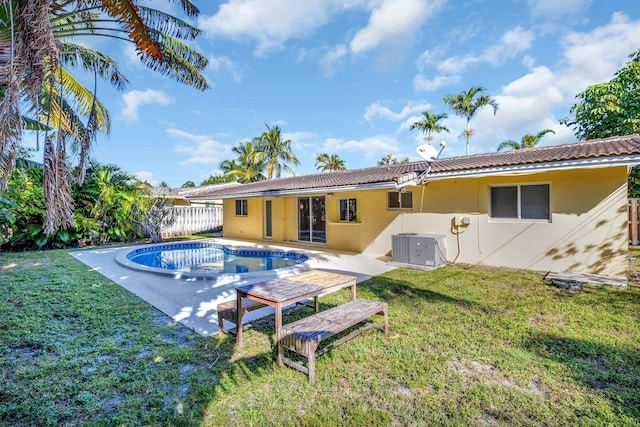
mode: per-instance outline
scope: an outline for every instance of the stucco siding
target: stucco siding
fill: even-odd
[[[452,261],[544,271],[570,270],[614,276],[624,276],[627,268],[627,197],[626,193],[627,167],[608,168],[551,172],[528,175],[453,180],[428,183],[425,194],[426,204],[423,212],[399,217],[372,241],[365,251],[374,254],[386,254],[390,248],[391,235],[400,232],[411,232],[441,234],[446,235],[448,260]],[[549,183],[551,221],[496,220],[489,217],[489,190],[492,185],[511,185],[533,183]],[[454,227],[455,216],[468,216],[472,222],[469,226]]]

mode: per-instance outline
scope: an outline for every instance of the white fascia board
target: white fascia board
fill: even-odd
[[[352,191],[358,191],[378,189],[395,189],[395,182],[389,181],[387,182],[382,182],[366,184],[362,184],[343,186],[323,187],[304,189],[273,191],[251,193],[247,193],[219,196],[215,197],[219,199],[236,199],[243,198],[266,197],[291,196],[319,194],[334,193]],[[191,198],[191,200],[199,200],[196,198]]]
[[[495,175],[527,174],[550,171],[589,168],[599,168],[615,166],[631,166],[640,165],[640,155],[634,155],[632,156],[574,160],[540,164],[505,166],[472,170],[437,173],[431,173],[424,177],[425,181],[467,177],[479,177]]]

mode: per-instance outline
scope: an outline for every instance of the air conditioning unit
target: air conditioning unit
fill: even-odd
[[[438,267],[446,263],[446,237],[443,235],[438,235],[411,233],[401,233],[392,236],[392,252],[393,262],[416,265],[417,266]]]

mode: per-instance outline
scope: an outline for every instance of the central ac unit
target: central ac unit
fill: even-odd
[[[392,253],[393,261],[398,263],[418,265],[418,266],[437,267],[446,263],[446,236],[442,235],[438,235],[411,233],[402,233],[400,234],[392,235]]]

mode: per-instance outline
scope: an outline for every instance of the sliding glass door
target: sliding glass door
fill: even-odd
[[[303,242],[326,243],[326,221],[325,196],[313,196],[311,197],[298,197],[298,240]]]

